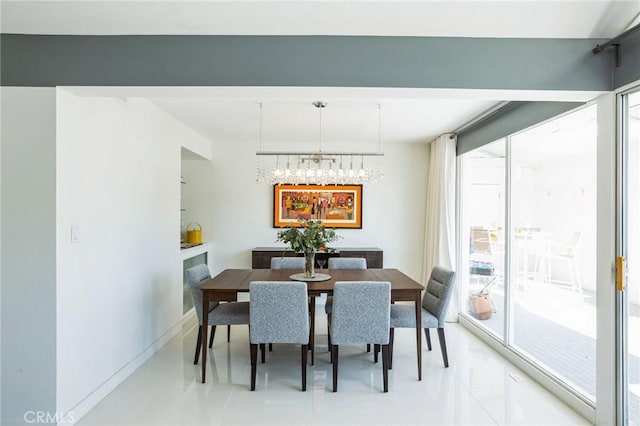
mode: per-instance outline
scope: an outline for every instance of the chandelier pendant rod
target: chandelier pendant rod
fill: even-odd
[[[263,103],[261,102],[259,103],[260,111],[259,131],[259,143],[260,151],[262,151],[263,141]]]
[[[327,103],[324,101],[317,101],[313,102],[313,104],[319,111],[319,145],[318,152],[321,153],[322,151],[322,109],[326,107]]]
[[[379,103],[377,104],[378,112],[378,152],[381,152],[381,104]]]

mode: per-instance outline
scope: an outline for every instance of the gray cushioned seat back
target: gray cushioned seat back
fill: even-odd
[[[333,344],[388,344],[389,340],[391,287],[390,282],[372,281],[358,281],[348,282],[336,282],[334,288],[331,327],[331,338]]]
[[[299,270],[303,270],[305,266],[305,257],[272,257],[271,260],[271,269],[284,269]]]
[[[423,297],[422,307],[438,319],[438,327],[444,327],[446,312],[452,294],[455,281],[455,272],[436,265],[433,269]]]
[[[328,261],[328,269],[367,269],[367,264],[365,258],[352,258],[344,257],[346,258],[338,257],[330,257]]]
[[[255,281],[250,283],[250,343],[284,343],[307,344],[309,337],[309,313],[307,284],[302,282]]]
[[[187,279],[191,296],[196,312],[199,324],[202,324],[202,293],[200,289],[200,283],[204,280],[211,278],[210,272],[206,264],[200,264],[186,270]]]

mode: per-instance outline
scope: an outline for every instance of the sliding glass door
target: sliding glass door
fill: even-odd
[[[620,355],[618,377],[622,384],[621,389],[622,393],[619,397],[619,424],[625,424],[625,417],[629,425],[640,425],[640,89],[621,96],[621,137],[623,151],[622,164],[623,179],[622,198],[622,227],[620,236],[623,255],[626,259],[627,269],[626,289],[620,294],[618,308],[619,339],[618,344]]]
[[[596,387],[596,148],[596,105],[573,112],[512,136],[510,147],[511,177],[510,279],[511,299],[511,346],[559,380],[591,401],[595,401]]]
[[[597,138],[596,105],[591,105],[464,154],[461,159],[459,235],[460,254],[461,312],[468,319],[585,400],[595,403],[596,371],[596,143]]]

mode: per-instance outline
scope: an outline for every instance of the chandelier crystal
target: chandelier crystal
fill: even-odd
[[[312,184],[327,185],[376,183],[384,178],[383,152],[351,152],[327,153],[322,151],[322,108],[326,107],[326,102],[318,101],[313,104],[320,112],[319,150],[314,152],[266,152],[261,150],[257,152],[256,182],[267,182],[272,185],[285,184]],[[260,147],[262,147],[262,103],[260,105]],[[378,105],[378,148],[380,148],[380,105]],[[263,165],[263,158],[266,158],[267,165]]]

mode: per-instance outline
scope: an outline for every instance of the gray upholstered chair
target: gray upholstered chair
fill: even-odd
[[[251,391],[255,390],[257,363],[257,348],[260,344],[262,363],[265,363],[265,343],[288,343],[301,345],[302,391],[306,391],[306,370],[309,335],[309,317],[307,283],[295,282],[256,281],[250,283],[250,334],[251,372]]]
[[[271,260],[271,269],[283,269],[300,270],[304,270],[305,264],[305,257],[272,257]]]
[[[366,269],[367,265],[366,258],[344,257],[330,257],[328,261],[328,269]]]
[[[446,313],[453,289],[455,281],[455,272],[436,265],[433,269],[422,300],[422,324],[427,342],[428,350],[432,350],[429,329],[432,328],[437,328],[442,355],[445,367],[449,367],[444,330]],[[393,328],[415,328],[415,309],[414,305],[407,305],[395,304],[391,306],[391,318],[390,369],[392,365],[393,343],[394,335]]]
[[[388,371],[389,351],[391,286],[390,282],[378,282],[356,281],[354,282],[336,282],[333,289],[334,300],[330,326],[332,338],[333,386],[333,391],[337,392],[339,347],[343,345],[353,345],[371,343],[382,346],[383,391],[388,392]]]
[[[212,347],[216,326],[221,325],[228,325],[228,330],[227,339],[230,340],[230,325],[241,324],[249,324],[249,302],[237,302],[223,303],[213,302],[209,304],[208,324],[203,326],[203,317],[202,306],[203,300],[200,288],[200,283],[205,280],[211,277],[208,267],[204,264],[200,264],[186,270],[187,279],[192,300],[195,308],[199,326],[194,360],[194,364],[198,364],[202,340],[202,335],[203,327],[208,325],[211,326],[211,334],[208,347]]]
[[[359,258],[347,257],[343,258],[339,257],[330,257],[328,261],[328,269],[367,269],[367,265],[366,258]],[[329,328],[330,317],[332,310],[333,297],[328,295],[325,304],[325,312],[328,317],[327,321],[328,335],[328,350],[331,351],[331,336]],[[367,352],[370,352],[370,344],[367,344]]]
[[[275,257],[271,258],[271,269],[284,270],[304,270],[305,266],[305,257]],[[269,351],[271,352],[273,348],[271,343],[269,343]],[[313,354],[312,352],[312,366],[313,364]]]

